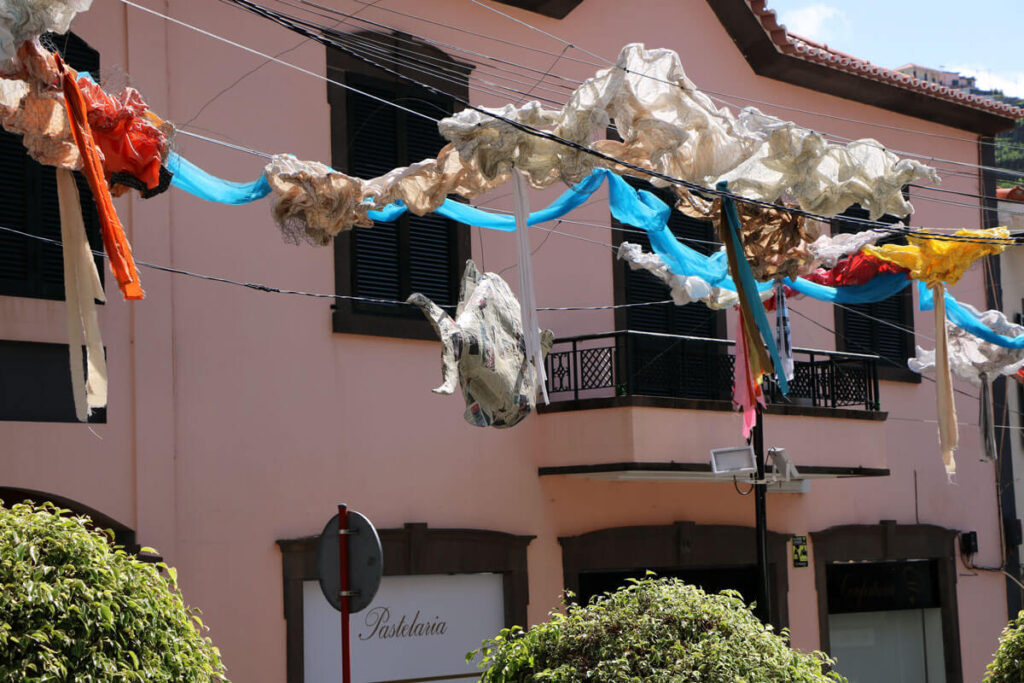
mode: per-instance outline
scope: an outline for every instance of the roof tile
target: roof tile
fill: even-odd
[[[767,34],[780,52],[865,78],[889,84],[945,100],[953,101],[980,110],[1015,119],[1024,118],[1024,109],[986,97],[972,94],[916,79],[911,76],[872,63],[830,48],[826,45],[788,32],[784,25],[779,24],[776,13],[766,6],[766,0],[745,0]]]

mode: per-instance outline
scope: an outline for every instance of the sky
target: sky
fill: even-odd
[[[896,68],[910,62],[976,76],[978,88],[1001,89],[1008,95],[1024,97],[1024,53],[1021,29],[1024,25],[1024,4],[1017,0],[862,0],[854,2],[839,0],[768,0],[767,5],[777,13],[780,21],[789,31],[827,44],[835,49],[889,68]]]

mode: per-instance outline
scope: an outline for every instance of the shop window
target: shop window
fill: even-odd
[[[409,681],[466,679],[480,675],[474,664],[465,662],[465,653],[478,647],[483,638],[495,635],[503,627],[526,623],[528,596],[526,549],[533,536],[518,536],[494,531],[431,529],[423,524],[408,524],[400,529],[379,529],[384,555],[384,575],[378,595],[367,608],[351,617],[350,637],[354,681],[389,683]],[[277,541],[282,551],[285,615],[287,622],[287,683],[316,683],[340,680],[340,617],[322,595],[316,571],[317,536],[302,539]]]
[[[42,165],[29,157],[19,136],[0,129],[0,225],[33,235],[57,241],[61,239],[55,168]],[[64,293],[62,249],[58,245],[0,230],[0,295],[62,300]],[[63,36],[47,35],[46,40],[60,52],[71,66],[80,71],[99,73],[99,54],[74,34]],[[88,240],[93,250],[103,250],[98,217],[88,184],[77,172],[75,176],[79,191]],[[102,259],[97,257],[98,270],[103,277]]]
[[[450,115],[456,107],[455,97],[468,100],[468,68],[429,46],[421,45],[406,37],[361,33],[350,37],[379,56],[374,59],[389,67],[409,61],[409,51],[422,53],[431,63],[448,62],[445,71],[459,75],[428,83],[450,97],[410,83],[332,48],[327,51],[328,76],[361,92],[329,84],[328,91],[331,113],[332,159],[334,167],[359,178],[374,178],[396,168],[434,157],[445,144],[434,120]],[[463,265],[470,253],[468,229],[434,213],[420,217],[407,213],[392,222],[378,222],[371,228],[356,228],[335,238],[336,293],[343,295],[403,301],[413,292],[421,292],[441,306],[455,304]],[[422,313],[412,306],[365,301],[338,300],[333,319],[333,331],[429,339],[436,337]],[[421,72],[410,74],[423,81]],[[386,104],[399,104],[404,110]]]
[[[956,596],[955,531],[934,526],[885,523],[877,525],[855,525],[836,527],[811,534],[819,605],[819,626],[821,648],[837,658],[837,670],[852,682],[925,681],[932,683],[958,683],[962,681]]]
[[[945,671],[941,605],[938,589],[937,563],[928,559],[897,562],[863,563],[836,563],[826,567],[828,590],[828,628],[831,646],[830,655],[837,659],[837,670],[851,681],[927,681],[931,683],[945,683]]]
[[[669,525],[623,527],[599,530],[576,536],[558,538],[562,548],[564,586],[583,602],[596,595],[617,589],[629,579],[643,577],[648,569],[662,576],[676,577],[709,591],[737,590],[748,603],[754,600],[758,578],[755,548],[755,529],[747,527],[720,525],[699,525],[689,521]],[[772,592],[770,621],[778,630],[788,625],[788,578],[786,546],[788,535],[768,532],[769,584]]]
[[[882,359],[877,365],[880,379],[914,382],[921,382],[920,375],[907,369],[907,359],[915,354],[912,286],[880,302],[839,306],[835,307],[836,342],[837,350],[878,355]],[[866,226],[855,222],[843,221],[840,216],[833,221],[832,233],[852,233],[862,231]],[[856,218],[867,219],[869,215],[867,211],[855,205],[841,215]],[[878,244],[905,244],[905,237],[894,236],[881,239]],[[887,223],[895,223],[899,221],[897,217],[887,215],[878,220]]]

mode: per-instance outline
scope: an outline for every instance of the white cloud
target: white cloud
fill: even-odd
[[[1024,71],[993,71],[987,68],[968,65],[951,66],[948,70],[958,72],[964,75],[976,77],[977,88],[985,90],[1000,89],[1008,96],[1024,97]]]
[[[846,15],[838,7],[823,3],[816,3],[796,9],[778,13],[780,21],[793,33],[819,42],[828,43],[838,40],[848,31],[848,21]]]

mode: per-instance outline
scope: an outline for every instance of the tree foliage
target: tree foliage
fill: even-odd
[[[595,599],[587,606],[569,605],[564,613],[552,613],[550,620],[524,631],[518,627],[504,630],[468,658],[482,653],[483,683],[674,683],[682,680],[710,683],[831,683],[845,681],[837,673],[822,673],[833,663],[822,653],[803,654],[790,648],[786,634],[779,635],[761,623],[733,590],[711,595],[679,580],[649,578],[632,581],[623,588]]]
[[[148,564],[111,545],[106,535],[90,529],[90,521],[48,504],[41,506],[18,504],[9,509],[0,507],[0,681],[74,681],[78,682],[119,681],[225,681],[218,649],[199,633],[203,626],[197,612],[186,607],[176,583],[176,572],[162,563]]]
[[[1024,611],[1021,611],[1016,618],[1005,627],[1000,637],[999,646],[995,654],[994,661],[988,665],[985,683],[1019,683],[1024,680]]]

